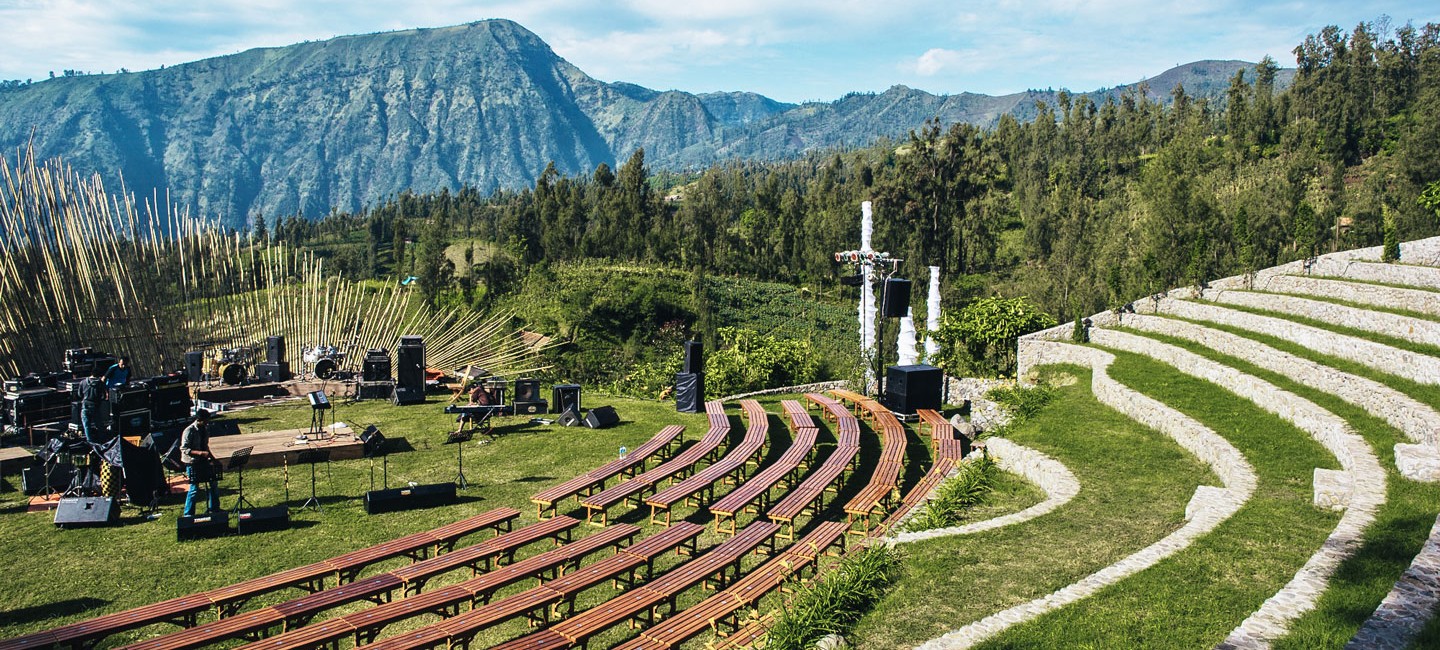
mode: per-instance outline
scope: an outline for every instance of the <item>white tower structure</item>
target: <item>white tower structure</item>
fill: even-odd
[[[863,278],[863,283],[858,311],[861,339],[861,350],[864,358],[871,359],[877,354],[876,343],[877,338],[876,321],[878,308],[875,298],[873,263],[863,262],[860,267]],[[871,201],[862,201],[861,206],[862,217],[860,253],[872,252],[873,217]],[[872,364],[867,362],[865,373],[867,387],[875,381]]]
[[[898,365],[904,366],[916,364],[918,356],[916,334],[913,318],[913,309],[907,309],[907,315],[901,318],[897,344]]]
[[[927,333],[924,344],[925,358],[927,363],[933,364],[940,351],[940,346],[934,335],[940,326],[941,315],[940,302],[940,266],[928,266],[930,274],[928,296],[926,304],[927,310]]]

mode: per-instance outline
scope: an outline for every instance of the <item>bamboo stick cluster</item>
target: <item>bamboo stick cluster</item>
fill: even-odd
[[[130,358],[140,374],[183,368],[185,351],[243,347],[263,353],[265,336],[285,335],[291,369],[300,371],[304,347],[330,345],[348,352],[352,363],[369,348],[393,349],[400,334],[425,337],[428,365],[448,370],[474,365],[498,374],[521,374],[543,369],[538,348],[525,344],[510,315],[427,308],[396,280],[357,282],[325,274],[323,257],[279,243],[257,243],[210,220],[194,217],[153,195],[140,207],[128,193],[108,194],[98,176],[83,177],[58,161],[39,162],[28,149],[11,161],[0,155],[0,378],[61,367],[66,348],[90,347]]]

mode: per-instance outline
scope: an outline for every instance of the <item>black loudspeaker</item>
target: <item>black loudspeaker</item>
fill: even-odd
[[[575,409],[566,409],[560,416],[558,421],[562,426],[569,427],[581,426],[584,422]]]
[[[552,387],[552,397],[550,405],[553,413],[562,413],[570,411],[578,413],[582,410],[581,401],[581,386],[577,384],[557,384]]]
[[[230,533],[228,512],[218,511],[192,517],[180,517],[177,521],[177,541],[192,540],[218,537]]]
[[[424,401],[425,346],[421,337],[415,336],[402,336],[397,351],[396,385],[395,400],[397,404],[406,404]]]
[[[360,439],[363,444],[362,450],[365,457],[370,457],[379,455],[385,450],[386,438],[376,425],[369,425],[360,435]]]
[[[132,411],[115,413],[113,417],[113,431],[117,436],[126,437],[141,437],[148,436],[151,432],[151,411],[147,409],[141,409]]]
[[[151,396],[151,410],[153,422],[172,422],[189,419],[193,403],[186,385],[183,383],[155,388]]]
[[[46,487],[46,471],[44,467],[30,467],[22,469],[22,492],[26,495],[34,495],[44,491]],[[76,471],[74,465],[67,463],[59,463],[54,466],[50,474],[48,487],[63,492],[70,484]]]
[[[269,336],[266,342],[266,361],[270,363],[277,363],[285,361],[286,357],[286,346],[284,336]]]
[[[61,528],[71,528],[113,525],[118,522],[118,502],[112,497],[82,497],[78,498],[61,498],[55,513],[54,524]]]
[[[361,400],[374,399],[385,400],[392,399],[394,392],[394,382],[388,381],[376,381],[374,382],[361,382],[358,391],[357,398]]]
[[[885,280],[882,300],[881,315],[885,317],[903,317],[907,315],[910,305],[911,281],[906,279],[889,278]]]
[[[203,351],[187,351],[185,354],[185,364],[186,374],[188,381],[200,381],[203,376],[203,369],[204,355]]]
[[[677,412],[697,413],[703,410],[703,401],[704,387],[703,376],[697,373],[682,372],[675,375],[675,392],[676,408]]]
[[[138,382],[133,382],[122,386],[118,386],[111,391],[110,397],[113,411],[118,412],[134,411],[140,409],[149,409],[151,405],[151,390],[148,385]]]
[[[257,379],[263,382],[268,382],[277,383],[289,379],[291,375],[288,362],[284,361],[277,362],[267,362],[255,364],[255,371]]]
[[[365,509],[368,514],[372,514],[438,506],[455,502],[457,485],[453,482],[446,483],[419,485],[401,488],[369,491],[365,496]]]
[[[937,367],[925,365],[908,365],[887,367],[886,378],[885,405],[899,413],[912,414],[918,409],[940,410],[942,403],[941,395],[943,378],[942,371]]]
[[[527,378],[515,379],[515,392],[513,397],[514,403],[543,401],[541,394],[541,381]]]
[[[536,415],[548,412],[548,404],[546,400],[540,399],[532,401],[515,401],[512,406],[513,414],[518,415]]]
[[[370,349],[362,361],[361,382],[369,382],[388,381],[392,380],[391,363],[391,358],[387,349]]]
[[[584,422],[587,427],[594,429],[604,428],[612,426],[619,422],[619,416],[613,407],[609,406],[604,406],[590,410],[586,416]]]
[[[683,373],[690,373],[699,374],[704,373],[703,344],[697,341],[686,341],[684,344],[684,364],[682,370]]]
[[[239,512],[236,517],[237,533],[242,534],[282,530],[288,528],[290,524],[289,510],[284,506],[272,506]]]

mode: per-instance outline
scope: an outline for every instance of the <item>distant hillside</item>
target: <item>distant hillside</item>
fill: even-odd
[[[931,117],[989,125],[1005,113],[1031,118],[1036,101],[1054,102],[1054,92],[1029,92],[997,97],[966,93],[943,97],[900,86],[878,94],[852,94],[830,103],[788,104],[746,92],[694,94],[597,81],[555,54],[539,37],[511,21],[491,20],[454,27],[351,36],[276,48],[265,48],[145,72],[56,78],[0,92],[0,146],[10,152],[32,140],[40,157],[60,156],[83,173],[94,172],[141,195],[168,191],[171,201],[239,227],[257,210],[271,218],[297,212],[316,217],[335,208],[351,210],[402,190],[430,191],[469,185],[485,190],[529,184],[551,160],[562,173],[584,173],[602,162],[614,165],[642,147],[652,169],[675,169],[735,157],[777,160],[836,145],[865,145],[880,136],[901,136]],[[1220,96],[1240,62],[1199,62],[1165,72],[1149,82],[1152,97],[1168,102],[1170,88],[1181,82],[1196,96]]]

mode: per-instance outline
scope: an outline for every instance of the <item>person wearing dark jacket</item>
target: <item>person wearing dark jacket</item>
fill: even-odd
[[[212,418],[210,412],[204,409],[196,411],[193,422],[182,432],[180,440],[180,459],[186,466],[186,474],[190,484],[187,492],[184,509],[182,516],[191,517],[195,516],[195,503],[200,481],[207,481],[207,512],[215,512],[220,509],[217,478],[213,466],[216,461],[209,447],[208,421]]]
[[[100,444],[107,441],[103,431],[103,423],[101,419],[103,403],[107,400],[108,394],[104,381],[98,377],[92,376],[82,379],[78,388],[78,397],[80,404],[80,428],[85,439],[92,444]]]

